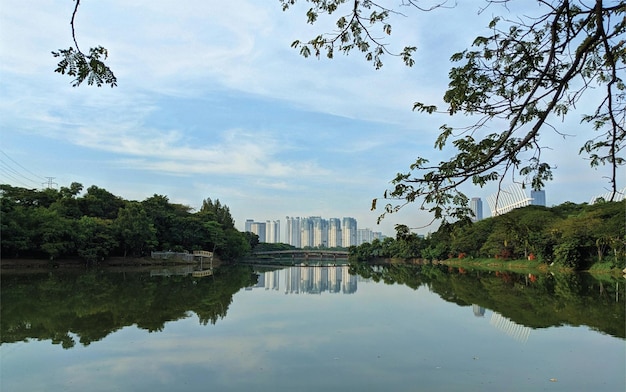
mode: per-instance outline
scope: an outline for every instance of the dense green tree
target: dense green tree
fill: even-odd
[[[202,205],[200,209],[200,214],[207,217],[207,220],[214,220],[221,223],[223,230],[234,229],[235,225],[234,219],[232,217],[229,209],[226,205],[222,205],[218,198],[213,202],[210,198],[206,198],[208,199],[203,200]]]
[[[102,188],[93,185],[86,189],[86,193],[80,200],[81,208],[84,215],[91,217],[106,219],[115,219],[120,208],[124,206],[124,201],[119,197]]]
[[[479,257],[482,255],[481,248],[487,241],[493,230],[493,219],[485,219],[475,222],[470,225],[464,225],[455,227],[456,234],[453,241],[451,242],[450,247],[453,253],[458,254],[464,253],[468,256],[475,257]]]
[[[42,251],[46,253],[51,260],[64,256],[73,254],[75,250],[74,234],[75,230],[74,220],[60,215],[53,209],[37,208],[35,217],[38,223],[36,231],[38,233],[37,237],[41,240],[37,241]]]
[[[1,242],[0,240],[2,254],[6,257],[17,257],[31,253],[36,250],[35,231],[37,227],[37,223],[34,217],[35,213],[35,208],[28,208],[3,198],[1,205],[0,226]]]
[[[145,200],[141,203],[156,230],[157,247],[161,249],[171,250],[178,245],[182,245],[183,239],[183,233],[182,228],[184,219],[188,217],[192,208],[185,206],[172,204],[167,196],[155,194]]]
[[[100,218],[92,217],[84,215],[77,223],[75,237],[77,254],[87,262],[92,263],[102,261],[114,249],[118,248],[118,242],[115,237],[115,233],[112,220],[108,220]]]
[[[572,203],[551,208],[533,205],[517,209],[505,214],[472,223],[461,221],[453,223],[443,222],[438,230],[423,240],[401,227],[396,239],[389,237],[382,241],[375,240],[349,249],[350,257],[355,260],[367,260],[373,258],[422,258],[430,260],[440,260],[450,258],[475,257],[517,259],[535,259],[548,264],[554,263],[575,269],[584,269],[596,262],[603,261],[609,255],[612,266],[622,269],[626,258],[624,242],[626,230],[626,201],[599,203],[589,206],[585,204],[576,205]]]
[[[129,254],[133,256],[143,256],[157,245],[156,230],[152,222],[141,204],[137,202],[128,202],[125,207],[120,209],[118,213],[118,217],[115,221],[115,225],[120,239],[120,244],[123,248],[125,258]]]
[[[242,233],[233,228],[224,230],[224,245],[218,252],[221,258],[228,261],[234,261],[250,253],[251,249],[246,236]]]
[[[83,214],[78,197],[83,188],[82,184],[74,182],[68,187],[61,187],[58,193],[58,199],[49,207],[52,209],[57,211],[61,216],[73,219],[79,219]]]
[[[251,249],[255,249],[260,242],[259,240],[259,236],[256,234],[248,231],[244,233],[249,244]]]
[[[213,250],[219,255],[225,254],[231,261],[250,251],[250,237],[230,227],[234,224],[228,207],[218,202],[205,201],[205,211],[193,213],[191,207],[170,202],[166,196],[154,195],[141,202],[127,201],[97,186],[88,187],[86,195],[79,197],[83,185],[73,182],[70,187],[62,187],[59,191],[47,189],[41,191],[15,187],[4,184],[0,185],[0,219],[2,239],[1,250],[3,257],[46,257],[53,258],[78,256],[89,262],[100,261],[108,255],[122,255],[143,256],[153,249],[161,249],[178,251]]]

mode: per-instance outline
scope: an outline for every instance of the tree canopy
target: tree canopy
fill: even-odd
[[[541,136],[551,132],[566,136],[556,123],[572,112],[585,97],[585,112],[579,128],[587,139],[577,151],[588,159],[592,167],[607,165],[612,169],[609,181],[613,199],[618,192],[618,168],[624,164],[626,86],[623,79],[626,60],[625,20],[626,5],[625,1],[602,1],[539,0],[524,3],[524,14],[512,15],[507,11],[510,5],[520,4],[520,0],[484,0],[477,8],[508,16],[495,16],[488,25],[489,34],[476,36],[471,47],[451,54],[448,89],[443,93],[444,109],[427,102],[414,102],[414,110],[430,114],[444,113],[461,118],[468,124],[460,128],[442,124],[434,144],[439,151],[451,146],[455,152],[447,159],[434,164],[426,157],[418,156],[406,171],[398,173],[391,181],[392,187],[371,202],[374,210],[382,198],[386,203],[378,220],[410,203],[419,202],[421,207],[433,213],[434,218],[465,218],[471,215],[467,196],[458,189],[463,184],[485,185],[491,181],[501,185],[507,177],[539,191],[553,176],[554,164],[542,158],[542,151],[550,146],[542,145]],[[440,8],[449,8],[448,12],[454,12],[455,4],[442,0],[431,2],[404,0],[397,2],[362,0],[299,0],[310,6],[306,13],[308,23],[315,24],[324,18],[334,21],[335,30],[317,34],[313,38],[297,39],[291,44],[301,55],[333,58],[336,53],[360,52],[377,69],[382,68],[384,55],[399,56],[407,66],[412,66],[419,53],[417,47],[409,43],[396,53],[388,49],[388,36],[392,35],[392,17],[406,16],[401,12],[410,8],[425,12]],[[81,0],[77,0],[71,21],[75,47],[52,53],[61,58],[56,71],[74,77],[75,87],[85,81],[89,84],[116,86],[118,80],[104,63],[108,52],[104,47],[91,48],[88,56],[79,50],[73,23]],[[298,0],[280,0],[283,10],[291,10]]]
[[[74,182],[68,187],[62,187],[58,190],[49,188],[42,190],[28,189],[0,183],[0,219],[2,236],[0,256],[6,258],[45,258],[53,259],[78,257],[89,263],[97,263],[111,256],[123,256],[144,257],[154,250],[169,250],[178,252],[200,250],[212,250],[224,261],[232,261],[248,253],[251,247],[249,236],[236,230],[229,208],[217,199],[213,203],[209,197],[203,201],[202,210],[195,212],[189,206],[171,203],[167,196],[156,194],[140,202],[125,200],[93,184],[82,196],[82,184]]]

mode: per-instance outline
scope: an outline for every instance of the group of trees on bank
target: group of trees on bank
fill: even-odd
[[[601,201],[592,205],[567,202],[554,207],[530,206],[513,210],[506,214],[473,222],[462,220],[452,223],[443,223],[437,231],[424,238],[412,233],[406,226],[398,225],[396,238],[387,238],[382,241],[376,240],[350,249],[351,256],[359,260],[364,260],[378,257],[389,258],[421,258],[431,260],[444,260],[450,258],[489,258],[512,259],[535,259],[549,264],[553,263],[575,269],[584,269],[597,262],[610,262],[613,267],[624,268],[626,232],[625,224],[626,202],[605,202]]]
[[[83,191],[83,184],[73,183],[67,188],[38,190],[15,187],[5,184],[0,185],[1,209],[1,258],[47,258],[51,259],[79,257],[91,263],[100,261],[109,256],[140,257],[148,255],[153,250],[190,251],[203,249],[213,251],[223,260],[233,260],[249,252],[251,237],[235,229],[234,221],[227,206],[221,204],[219,200],[205,199],[199,211],[194,211],[191,207],[170,202],[166,196],[156,194],[140,202],[126,200],[94,185]]]

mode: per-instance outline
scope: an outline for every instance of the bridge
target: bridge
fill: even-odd
[[[277,258],[282,259],[286,258],[295,259],[334,259],[348,259],[349,251],[326,250],[312,249],[307,250],[305,249],[291,249],[293,250],[269,251],[265,251],[253,252],[253,256],[257,258]]]

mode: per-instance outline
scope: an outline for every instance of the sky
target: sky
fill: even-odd
[[[405,67],[399,58],[383,57],[384,66],[378,71],[358,53],[328,59],[304,58],[289,45],[296,39],[307,40],[320,33],[332,31],[333,20],[323,18],[313,27],[306,23],[307,4],[302,1],[284,13],[278,1],[237,0],[190,0],[82,1],[75,22],[77,38],[82,51],[99,44],[110,50],[108,64],[118,78],[118,87],[71,86],[72,79],[53,72],[57,62],[50,52],[73,45],[70,24],[74,1],[37,0],[0,6],[0,182],[30,188],[43,188],[51,176],[55,187],[68,186],[73,182],[101,187],[128,200],[142,200],[155,194],[167,196],[171,202],[199,208],[206,197],[228,206],[239,230],[244,230],[245,219],[285,221],[285,216],[355,217],[359,227],[394,235],[394,224],[406,224],[422,235],[436,230],[438,225],[426,226],[433,218],[415,203],[377,223],[381,210],[370,211],[372,199],[382,196],[393,178],[421,156],[436,162],[451,156],[451,150],[436,151],[434,142],[441,124],[469,125],[470,119],[412,112],[414,101],[442,105],[452,54],[469,47],[474,37],[486,33],[485,26],[496,13],[514,15],[515,10],[493,7],[479,14],[483,2],[463,2],[452,9],[439,9],[426,13],[407,8],[390,20],[394,30],[387,40],[390,50],[398,51],[406,45],[417,45],[414,67]],[[591,168],[578,150],[591,135],[576,111],[553,125],[568,138],[549,131],[542,138],[545,159],[555,167],[554,180],[545,187],[548,206],[570,201],[580,204],[608,191],[609,167]],[[480,188],[467,185],[461,189],[470,197],[482,197],[488,217],[486,198],[496,190],[495,184]]]

